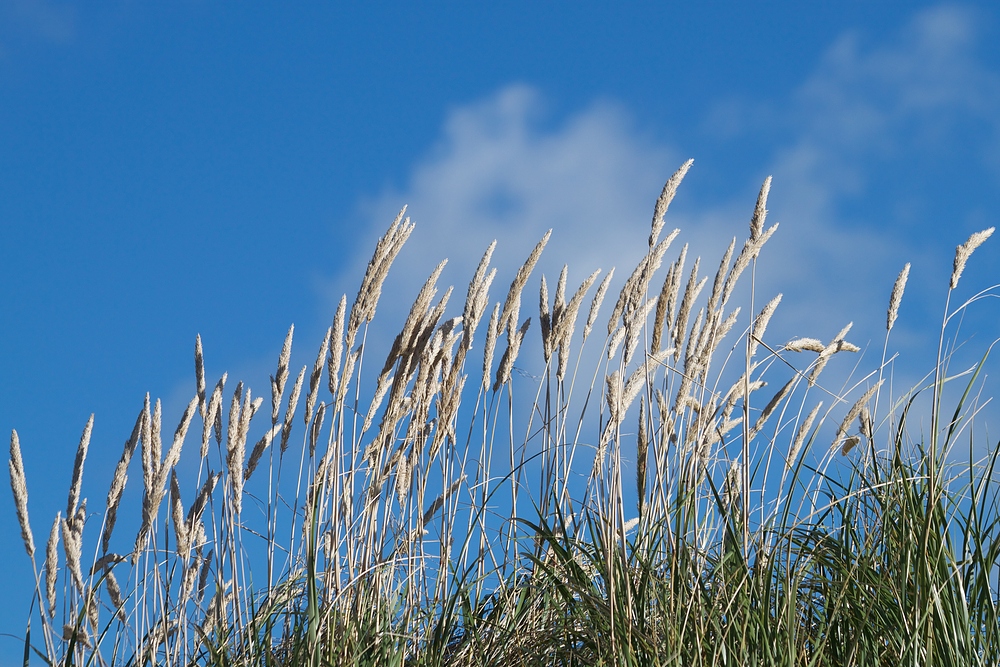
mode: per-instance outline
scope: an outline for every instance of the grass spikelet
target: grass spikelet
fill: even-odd
[[[552,233],[551,228],[543,236],[533,249],[524,263],[518,270],[511,284],[506,299],[499,316],[499,330],[507,329],[510,337],[513,333],[517,324],[521,293]]]
[[[906,263],[897,277],[892,290],[887,315],[887,332],[891,331],[897,318],[902,296],[906,285],[910,268],[910,263]]]
[[[10,445],[10,457],[9,464],[10,480],[23,542],[29,557],[33,558],[35,550],[32,531],[31,531],[27,505],[28,499],[26,480],[19,443],[19,439],[16,430],[12,430]]]
[[[189,532],[185,523],[184,514],[179,485],[175,471],[171,468],[170,479],[170,504],[171,514],[176,541],[176,551],[178,555],[186,561],[190,554],[190,539]]]
[[[847,434],[847,432],[854,420],[858,418],[863,408],[868,402],[883,383],[885,381],[881,379],[872,385],[855,403],[847,413],[838,428],[832,446],[836,446]],[[845,444],[844,454],[850,451],[850,447]],[[855,446],[852,443],[851,447]]]
[[[659,350],[663,343],[662,336],[668,313],[667,306],[667,302],[672,289],[672,285],[675,279],[675,265],[671,262],[664,280],[657,300],[650,348],[651,352],[655,352]]]
[[[697,258],[693,265],[677,317],[674,323],[672,334],[674,345],[675,361],[679,360],[689,316],[694,302],[707,281],[707,277],[698,282],[697,275],[701,258]]]
[[[339,378],[344,346],[344,322],[346,314],[346,295],[341,296],[331,329],[331,336],[329,345],[330,351],[328,358],[328,389],[333,400],[337,399]]]
[[[789,471],[797,459],[805,440],[811,429],[814,421],[824,403],[820,402],[810,411],[805,420],[800,423],[791,449],[786,459],[785,469]]]
[[[271,427],[260,439],[255,445],[250,455],[244,477],[244,481],[249,480],[251,476],[256,469],[263,455],[274,439],[283,429],[283,424],[279,423]]]
[[[749,358],[753,358],[763,337],[769,322],[782,298],[782,294],[778,293],[772,300],[768,302],[755,319],[752,331],[748,354]]]
[[[329,344],[332,331],[332,326],[327,331],[321,343],[310,377],[309,392],[307,396],[305,410],[303,414],[305,424],[308,425],[313,416],[313,412],[318,394],[319,385],[326,362]]]
[[[511,372],[520,350],[521,345],[531,322],[531,318],[527,318],[522,324],[518,331],[512,336],[508,338],[508,345],[502,357],[497,370],[493,391],[496,392],[502,385],[507,384],[510,380]]]
[[[644,302],[650,280],[661,264],[663,256],[670,245],[679,233],[679,229],[674,229],[667,237],[661,241],[646,254],[636,267],[622,288],[608,324],[608,332],[610,336],[620,317],[622,322],[626,321],[639,306]]]
[[[653,248],[656,244],[665,222],[665,215],[672,201],[681,182],[693,163],[694,159],[688,159],[670,177],[665,184],[655,204],[651,227],[651,233],[648,242],[649,247]]]
[[[208,402],[207,413],[203,422],[202,441],[200,451],[200,459],[204,460],[208,454],[208,449],[213,427],[215,427],[215,432],[217,444],[221,441],[221,411],[224,387],[229,374],[224,373],[216,385]]]
[[[484,354],[482,380],[484,390],[489,389],[489,380],[492,376],[492,363],[499,330],[499,320],[500,304],[496,303],[492,313],[491,318],[488,324],[486,342],[484,348]]]
[[[994,226],[989,228],[972,234],[965,243],[957,247],[953,266],[953,270],[950,281],[950,289],[954,290],[957,286],[959,280],[964,270],[967,261],[973,252],[989,238],[995,230]]]
[[[279,355],[278,364],[275,375],[271,377],[272,423],[277,421],[280,409],[281,398],[283,394],[289,371],[289,362],[294,331],[294,324],[290,326],[286,336],[281,351]]]
[[[79,537],[75,532],[70,522],[73,517],[69,517],[70,520],[64,519],[61,520],[61,526],[64,550],[67,568],[78,591],[82,594],[84,587],[83,576],[81,566],[81,546]]]
[[[104,530],[102,538],[102,552],[107,553],[110,537],[116,524],[118,507],[127,482],[127,470],[141,435],[145,418],[145,411],[140,411],[131,435],[128,441],[126,441],[122,455],[116,467],[107,498],[107,507]]]
[[[750,224],[750,239],[755,241],[761,237],[763,233],[763,226],[765,222],[767,212],[766,208],[767,200],[772,180],[770,175],[765,180],[759,193],[755,208]]]
[[[196,385],[197,390],[199,410],[203,420],[206,414],[206,387],[204,363],[204,358],[200,334],[196,334],[195,357]]]
[[[67,517],[71,517],[75,514],[79,500],[84,464],[89,446],[94,419],[94,415],[92,413],[81,436],[75,459],[72,479],[67,504]]]
[[[582,340],[585,341],[589,335],[596,320],[601,306],[606,295],[615,270],[613,267],[602,281],[591,303],[588,313],[588,317],[582,335]]]
[[[790,341],[783,346],[783,350],[795,352],[810,351],[821,353],[827,348],[819,339],[803,337]]]
[[[643,513],[646,487],[647,464],[649,440],[646,424],[647,418],[645,401],[645,397],[640,396],[639,422],[637,436],[636,483],[638,503],[638,510],[640,517]]]
[[[105,575],[105,585],[115,614],[121,623],[126,624],[128,620],[124,610],[125,601],[116,578],[113,573],[109,571]]]
[[[540,322],[540,327],[542,339],[543,359],[545,363],[549,362],[553,349],[551,333],[551,315],[549,310],[548,301],[549,298],[546,279],[543,273],[540,282],[539,298]]]
[[[351,311],[347,326],[346,341],[346,349],[351,349],[362,324],[372,321],[381,295],[382,286],[392,264],[414,227],[407,218],[403,219],[407,207],[403,207],[387,231],[377,242],[376,248],[367,268]]]
[[[56,611],[56,582],[58,571],[58,546],[61,521],[61,512],[57,512],[51,528],[46,547],[45,573],[46,599],[49,617],[54,619]]]
[[[295,416],[295,408],[299,401],[299,395],[302,391],[302,383],[306,375],[306,368],[304,365],[297,378],[295,378],[295,383],[292,387],[292,392],[288,399],[288,403],[285,407],[285,419],[281,429],[281,452],[283,455],[288,448],[288,439],[292,432],[292,420]]]

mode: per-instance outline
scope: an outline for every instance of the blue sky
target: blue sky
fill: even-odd
[[[0,426],[21,434],[36,538],[63,504],[79,435],[90,414],[97,413],[84,490],[98,504],[146,391],[165,400],[166,421],[175,423],[192,393],[194,335],[203,335],[210,380],[226,370],[263,394],[288,324],[296,323],[299,365],[309,362],[343,292],[352,297],[374,241],[405,202],[418,228],[393,273],[384,313],[387,333],[434,263],[449,256],[447,284],[464,285],[487,242],[499,237],[497,263],[507,274],[548,227],[555,230],[543,267],[550,276],[566,261],[577,283],[595,267],[626,266],[641,252],[653,203],[665,178],[689,156],[696,159],[667,222],[711,265],[734,234],[743,237],[759,184],[772,173],[771,218],[783,224],[762,263],[761,290],[787,295],[772,326],[778,334],[830,337],[853,319],[855,343],[880,348],[889,289],[905,261],[914,267],[894,341],[899,350],[923,354],[935,337],[955,244],[997,221],[1000,199],[1000,15],[990,4],[878,3],[506,3],[489,8],[467,3],[266,6],[262,3],[58,3],[41,0],[0,1]],[[22,633],[32,587],[11,501],[5,493],[0,518],[7,573],[0,585],[0,632]],[[964,295],[999,281],[1000,241],[994,239],[974,254],[959,290]],[[978,349],[998,336],[995,305],[972,312],[964,325]],[[0,662],[18,654],[17,641],[0,636]],[[928,359],[900,373],[918,378]]]

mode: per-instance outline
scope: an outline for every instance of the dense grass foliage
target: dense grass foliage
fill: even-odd
[[[664,235],[664,217],[690,162],[670,178],[656,204],[646,254],[614,294],[611,272],[592,274],[573,290],[565,268],[554,284],[531,278],[549,235],[533,249],[502,299],[494,301],[490,245],[468,287],[462,308],[450,311],[452,291],[437,286],[443,263],[431,272],[385,359],[368,345],[383,282],[413,227],[401,213],[379,242],[351,308],[344,297],[314,361],[290,381],[291,329],[271,379],[269,408],[241,382],[206,384],[201,339],[195,344],[196,391],[172,437],[164,437],[161,405],[147,396],[114,474],[103,512],[89,512],[80,491],[92,420],[83,432],[66,510],[55,517],[43,554],[35,550],[17,433],[12,434],[10,470],[16,506],[37,584],[25,663],[58,665],[991,665],[1000,655],[997,578],[1000,573],[995,447],[975,446],[980,365],[961,373],[949,368],[956,317],[993,288],[954,308],[950,298],[971,255],[993,230],[976,234],[957,250],[936,359],[925,383],[900,396],[887,396],[890,340],[910,267],[901,272],[889,302],[882,364],[838,394],[824,385],[824,368],[859,349],[848,341],[849,324],[831,341],[802,338],[778,344],[766,332],[781,297],[755,304],[755,267],[777,225],[765,227],[769,179],[760,192],[746,242],[730,245],[713,275],[676,246],[677,230]],[[130,473],[143,488],[137,534],[115,531]],[[523,318],[522,299],[530,282],[538,292],[538,311]],[[535,381],[513,371],[542,368]],[[929,432],[909,428],[922,419]]]

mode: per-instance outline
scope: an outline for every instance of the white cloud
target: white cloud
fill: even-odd
[[[725,118],[730,136],[766,131],[774,138],[772,153],[760,161],[775,178],[769,208],[783,226],[762,256],[757,297],[759,305],[779,290],[787,295],[770,328],[777,339],[798,334],[829,338],[850,320],[856,321],[852,341],[872,345],[863,367],[873,368],[880,354],[889,289],[904,261],[913,261],[915,267],[895,341],[927,342],[927,337],[905,331],[905,310],[919,299],[942,299],[952,246],[965,239],[970,221],[959,222],[946,238],[921,237],[941,222],[917,215],[915,230],[845,213],[845,201],[877,202],[888,193],[871,190],[889,166],[915,157],[951,159],[949,143],[969,122],[979,123],[993,139],[982,142],[977,169],[989,169],[990,151],[1000,133],[1000,77],[977,60],[976,15],[949,7],[919,13],[889,42],[868,46],[857,33],[837,39],[810,76],[784,98],[741,105],[728,102],[714,118]],[[488,242],[500,239],[494,262],[500,269],[493,299],[501,299],[514,270],[545,230],[555,228],[541,268],[551,277],[567,262],[573,284],[595,268],[615,266],[621,280],[644,251],[651,210],[662,183],[688,155],[642,136],[621,106],[601,101],[555,122],[546,117],[542,94],[526,85],[512,85],[486,99],[455,108],[445,121],[441,137],[426,158],[414,165],[405,183],[361,205],[361,215],[371,233],[367,248],[405,202],[418,227],[392,272],[379,328],[387,338],[427,274],[442,257],[451,259],[442,284],[455,284],[454,310],[460,309],[466,283]],[[702,272],[714,272],[720,252],[732,236],[744,237],[758,183],[737,183],[729,201],[684,203],[695,215],[668,214],[668,228],[679,226],[694,255],[703,255]],[[352,297],[367,258],[360,259],[336,279],[337,295],[344,290]],[[900,372],[905,382],[927,369]],[[526,293],[537,294],[537,274]],[[698,161],[687,179],[698,179]],[[907,183],[895,183],[898,192],[906,193]],[[991,262],[984,247],[980,261]],[[683,185],[678,198],[689,197]]]
[[[544,125],[544,105],[541,95],[529,86],[513,85],[482,101],[453,110],[445,123],[442,138],[424,161],[416,165],[401,191],[391,190],[362,205],[367,228],[372,230],[367,249],[404,203],[417,227],[390,275],[390,281],[400,288],[387,290],[389,311],[403,312],[425,277],[443,257],[450,261],[442,283],[456,285],[456,299],[464,299],[464,289],[482,254],[492,240],[499,239],[493,263],[501,270],[493,292],[501,296],[518,265],[548,228],[554,230],[541,265],[551,278],[567,262],[571,279],[578,282],[596,268],[625,267],[642,255],[655,199],[666,177],[683,159],[673,150],[650,143],[631,127],[627,115],[616,105],[598,102],[547,129]],[[360,260],[337,285],[350,296],[365,266]]]

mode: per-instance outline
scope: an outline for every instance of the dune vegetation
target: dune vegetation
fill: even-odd
[[[37,588],[25,642],[25,664],[76,665],[929,665],[995,665],[1000,652],[998,503],[995,466],[998,448],[979,442],[980,368],[950,368],[960,316],[996,286],[958,304],[951,301],[968,259],[994,230],[979,232],[957,248],[935,358],[923,383],[897,396],[889,395],[893,353],[890,336],[902,303],[909,264],[890,290],[881,362],[837,391],[827,387],[825,369],[857,359],[847,325],[832,339],[773,340],[767,328],[782,296],[756,296],[753,276],[777,227],[765,221],[770,178],[761,188],[745,241],[734,240],[717,264],[703,266],[664,219],[690,161],[670,177],[656,202],[645,255],[628,275],[597,271],[578,284],[534,271],[549,235],[532,249],[507,290],[498,289],[488,247],[463,296],[437,285],[443,263],[431,271],[390,349],[367,349],[384,280],[414,227],[402,211],[378,242],[352,305],[344,296],[311,366],[290,369],[293,329],[288,331],[266,396],[226,377],[206,379],[201,338],[195,343],[195,392],[171,437],[159,400],[145,398],[99,511],[80,497],[93,417],[82,433],[65,511],[45,521],[48,538],[36,541],[27,513],[31,471],[24,471],[17,432],[11,435],[10,484]],[[118,523],[123,494],[141,484],[141,514]],[[517,372],[526,367],[542,369],[534,379]]]

